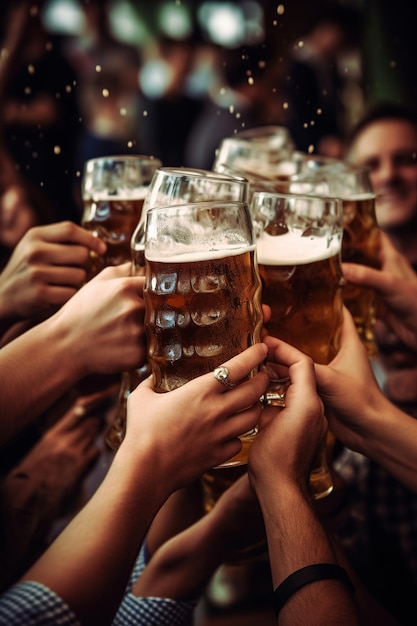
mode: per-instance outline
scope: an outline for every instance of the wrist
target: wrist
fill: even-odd
[[[63,356],[60,362],[60,366],[65,372],[65,376],[71,385],[86,377],[92,373],[87,366],[85,356],[91,348],[88,347],[73,327],[66,324],[65,320],[60,310],[44,322],[45,327],[47,331],[47,341],[52,345],[58,345],[61,353]]]
[[[132,488],[137,491],[138,480],[142,486],[141,489],[149,502],[157,502],[159,509],[166,500],[178,487],[170,482],[170,476],[175,477],[176,473],[175,468],[162,462],[163,455],[158,447],[157,441],[153,439],[152,435],[148,437],[146,433],[141,433],[127,429],[125,436],[116,453],[113,463],[115,471],[121,469],[121,474],[126,482],[130,479],[132,483]]]
[[[296,494],[300,498],[309,502],[311,501],[311,495],[308,480],[303,476],[291,476],[285,473],[281,474],[277,472],[272,473],[264,472],[255,477],[250,472],[250,481],[260,504],[264,502],[266,507],[272,502],[284,504]]]

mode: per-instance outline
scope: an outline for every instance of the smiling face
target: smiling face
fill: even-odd
[[[352,144],[349,155],[350,159],[357,163],[367,165],[370,169],[371,180],[377,197],[376,203],[377,217],[380,226],[389,233],[404,229],[417,221],[417,126],[408,121],[397,119],[379,119],[371,123],[360,132]]]

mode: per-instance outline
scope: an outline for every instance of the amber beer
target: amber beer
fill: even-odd
[[[133,233],[141,216],[145,196],[148,189],[144,187],[141,192],[137,191],[137,195],[134,199],[118,198],[112,198],[89,199],[84,201],[84,209],[82,221],[82,226],[107,243],[107,252],[100,257],[92,255],[90,260],[89,279],[105,267],[111,265],[118,265],[131,261],[131,249],[130,244]]]
[[[289,234],[276,238],[266,234],[258,244],[258,260],[263,289],[263,302],[271,307],[272,312],[270,321],[266,325],[269,333],[286,341],[312,357],[318,363],[326,364],[337,354],[342,320],[342,287],[343,283],[340,253],[340,240],[335,242],[330,248],[326,248],[327,240],[303,238]]]
[[[152,368],[155,389],[159,392],[168,392],[199,376],[209,372],[255,343],[259,342],[262,323],[261,294],[261,284],[255,260],[255,245],[244,248],[240,247],[221,252],[187,253],[160,260],[150,257],[146,253],[145,324],[148,341],[148,358]],[[239,465],[247,462],[247,450],[255,432],[242,437],[242,452],[230,461],[229,465]]]
[[[344,230],[342,246],[342,261],[362,264],[376,268],[380,267],[379,251],[380,247],[380,232],[375,215],[375,194],[363,194],[351,198],[342,200],[343,208],[343,222]],[[370,357],[376,356],[377,351],[374,334],[375,316],[375,293],[373,289],[357,286],[351,283],[346,283],[344,287],[344,302],[352,315],[359,334],[366,347]]]
[[[155,391],[163,392],[170,391],[197,377],[213,370],[221,364],[260,340],[260,284],[254,261],[255,247],[244,251],[239,251],[226,257],[219,257],[217,252],[200,258],[192,254],[166,259],[162,262],[146,258],[147,270],[144,296],[146,308],[145,322],[148,340],[148,356],[152,364]]]
[[[161,161],[150,156],[133,154],[125,155],[102,156],[85,161],[81,185],[81,192],[83,203],[82,226],[104,241],[107,245],[107,252],[101,257],[92,254],[90,258],[89,279],[108,265],[117,265],[131,261],[130,244],[131,238],[141,216],[145,198],[148,190],[149,184],[156,169],[162,165]]]

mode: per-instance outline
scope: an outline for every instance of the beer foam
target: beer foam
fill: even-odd
[[[341,248],[341,238],[336,236],[330,241],[325,237],[302,237],[298,234],[290,232],[279,236],[271,236],[264,232],[257,242],[257,259],[259,264],[268,265],[298,265],[305,264],[327,259],[334,256],[340,252]]]
[[[239,246],[233,245],[221,249],[195,250],[188,250],[188,247],[184,247],[184,251],[173,255],[167,254],[166,255],[160,250],[156,251],[155,253],[145,252],[146,259],[150,261],[168,263],[189,263],[196,262],[217,260],[239,255],[254,251],[257,246],[253,245],[252,246],[240,244]]]

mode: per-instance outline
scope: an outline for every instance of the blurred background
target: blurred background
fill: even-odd
[[[1,0],[0,119],[5,160],[28,179],[35,192],[47,196],[59,218],[79,219],[78,184],[84,161],[95,156],[133,152],[157,156],[164,164],[211,168],[220,138],[257,125],[287,125],[300,149],[339,156],[341,147],[319,142],[326,133],[343,137],[369,104],[386,100],[417,107],[417,86],[413,76],[416,57],[416,41],[411,4],[405,0],[329,0],[274,2],[263,0],[239,0],[223,2],[215,0],[31,0]],[[295,111],[308,100],[309,83],[305,74],[298,75],[294,62],[308,60],[319,76],[324,103],[316,106],[320,116],[306,124]],[[330,20],[343,26],[343,36],[313,29]],[[323,57],[319,62],[315,45],[321,46]]]

